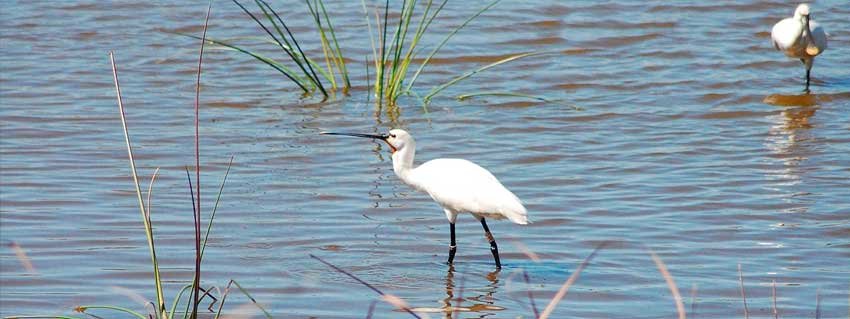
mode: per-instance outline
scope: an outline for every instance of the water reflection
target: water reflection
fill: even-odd
[[[783,165],[778,169],[767,171],[767,178],[776,181],[774,185],[776,190],[787,194],[783,198],[786,202],[795,204],[786,212],[806,212],[811,203],[801,202],[801,196],[810,194],[800,190],[798,186],[804,182],[804,177],[807,170],[804,164],[816,151],[816,145],[811,143],[816,140],[810,129],[814,126],[810,122],[819,108],[813,104],[817,101],[813,95],[806,94],[795,96],[770,95],[765,101],[769,99],[777,105],[783,105],[794,104],[803,106],[797,107],[787,107],[777,115],[771,117],[775,124],[769,129],[766,141],[766,146],[772,153],[771,157],[779,161]]]
[[[450,265],[447,270],[445,281],[445,298],[441,299],[441,308],[415,308],[413,311],[431,313],[442,313],[444,319],[450,319],[454,317],[455,313],[473,313],[475,314],[460,316],[464,318],[487,318],[496,315],[497,312],[506,309],[495,304],[499,300],[494,296],[497,294],[500,283],[500,270],[493,271],[483,277],[488,281],[484,287],[474,287],[470,288],[466,286],[468,276],[462,276],[456,278],[454,266]]]
[[[818,100],[818,96],[813,94],[805,93],[804,94],[794,95],[772,94],[764,98],[763,102],[771,105],[788,107],[791,106],[810,107],[816,105]]]

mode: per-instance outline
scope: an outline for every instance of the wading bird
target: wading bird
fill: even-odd
[[[469,213],[479,220],[484,229],[486,238],[490,244],[496,267],[501,268],[497,244],[488,227],[485,218],[506,219],[518,224],[528,224],[527,212],[519,199],[499,182],[489,171],[474,163],[463,159],[434,159],[414,168],[415,142],[413,137],[404,130],[393,129],[386,135],[321,132],[326,135],[342,135],[382,140],[388,144],[391,151],[394,173],[406,184],[429,195],[443,208],[450,225],[450,242],[448,264],[452,264],[456,252],[455,223],[459,213]]]
[[[789,57],[799,59],[806,66],[806,86],[805,90],[809,92],[810,76],[810,72],[814,62],[815,57],[827,49],[827,38],[826,33],[822,27],[812,19],[810,12],[810,7],[806,4],[800,4],[796,9],[793,17],[786,18],[774,25],[771,34],[774,47]]]

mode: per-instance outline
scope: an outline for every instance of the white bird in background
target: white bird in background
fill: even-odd
[[[800,4],[796,9],[793,17],[786,18],[774,25],[771,34],[774,47],[778,50],[783,52],[786,56],[799,59],[806,66],[806,91],[809,92],[810,73],[815,57],[827,49],[827,35],[823,28],[811,18],[810,9],[809,4]]]
[[[450,223],[450,244],[448,264],[452,264],[456,251],[455,222],[459,213],[468,212],[478,219],[483,227],[497,268],[501,268],[497,245],[484,218],[507,219],[518,224],[528,224],[527,212],[519,199],[499,182],[489,171],[474,163],[463,159],[434,159],[417,167],[413,165],[416,145],[412,136],[404,130],[394,129],[387,134],[378,135],[368,134],[321,132],[327,135],[341,135],[377,139],[382,140],[388,144],[392,153],[393,168],[396,175],[406,184],[416,189],[427,193],[443,208]]]

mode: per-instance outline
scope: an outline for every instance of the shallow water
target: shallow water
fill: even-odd
[[[376,294],[307,256],[318,255],[434,317],[444,317],[447,304],[459,306],[461,318],[533,318],[527,291],[531,291],[540,310],[599,242],[611,241],[584,270],[553,318],[674,317],[676,308],[646,249],[659,253],[675,279],[691,318],[744,317],[737,267],[742,266],[750,315],[772,318],[772,285],[775,280],[778,310],[783,318],[814,317],[819,294],[822,319],[847,317],[850,286],[850,114],[850,31],[846,1],[823,1],[813,5],[813,16],[831,33],[830,48],[815,62],[812,95],[802,95],[804,67],[774,50],[769,41],[770,25],[792,13],[793,6],[777,1],[708,4],[700,1],[603,3],[542,1],[501,3],[452,39],[414,88],[421,94],[457,75],[512,53],[551,49],[558,52],[500,66],[450,88],[425,108],[414,98],[403,99],[401,110],[376,110],[365,92],[363,58],[372,53],[359,1],[333,3],[332,15],[350,66],[355,91],[323,103],[316,97],[301,98],[297,88],[271,69],[233,51],[209,50],[205,56],[201,113],[202,209],[207,215],[231,154],[235,158],[204,261],[204,286],[222,286],[235,278],[277,317],[363,318]],[[5,248],[0,249],[0,310],[2,314],[71,314],[78,304],[114,304],[144,311],[143,300],[154,300],[150,262],[127,163],[107,53],[114,48],[143,187],[156,167],[161,168],[151,205],[168,300],[192,277],[192,213],[183,168],[192,165],[192,124],[197,42],[164,31],[199,33],[206,4],[62,2],[19,1],[0,9],[1,46],[0,233]],[[439,157],[466,157],[488,168],[527,204],[533,224],[489,223],[501,247],[504,269],[496,273],[479,224],[464,214],[457,225],[459,247],[454,270],[447,268],[448,225],[441,210],[425,196],[410,189],[394,176],[386,147],[374,142],[316,135],[323,130],[378,132],[393,127],[408,129],[418,140],[418,162]],[[216,38],[260,35],[260,30],[230,2],[214,3],[209,35]],[[452,2],[424,42],[433,44],[481,6]],[[511,97],[490,97],[456,101],[454,95],[480,91],[512,91],[564,102],[542,103]],[[313,29],[302,3],[295,1],[285,15],[299,35]],[[375,318],[404,317],[386,303],[377,303]],[[227,309],[245,311],[246,297],[231,297]],[[319,56],[309,33],[301,43]],[[521,272],[528,272],[531,284],[525,285]]]

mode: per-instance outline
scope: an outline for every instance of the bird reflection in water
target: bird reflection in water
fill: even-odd
[[[487,318],[495,315],[497,311],[506,309],[495,304],[498,299],[495,296],[498,290],[500,283],[500,270],[496,270],[485,275],[484,277],[487,281],[486,286],[478,288],[470,288],[466,285],[467,281],[467,277],[463,276],[456,279],[454,266],[449,266],[445,278],[445,290],[446,296],[441,301],[443,307],[437,308],[418,308],[410,309],[416,312],[421,312],[442,313],[444,319],[461,318]],[[475,314],[470,316],[470,312]]]
[[[765,103],[776,105],[784,108],[780,113],[771,117],[775,124],[769,129],[767,138],[765,142],[767,148],[772,153],[771,157],[781,162],[782,168],[767,171],[767,177],[777,182],[774,186],[776,190],[786,193],[785,201],[792,205],[787,212],[804,212],[808,210],[808,204],[803,196],[810,194],[799,187],[804,181],[803,177],[808,168],[804,165],[805,161],[817,152],[816,140],[811,129],[814,125],[810,122],[818,109],[816,95],[809,94],[795,95],[781,95],[775,94],[765,98]]]

